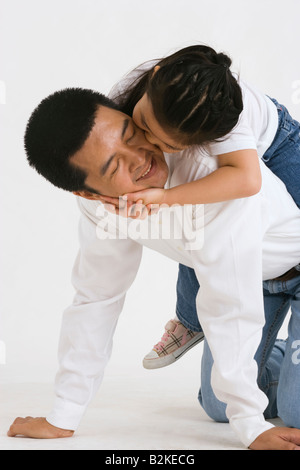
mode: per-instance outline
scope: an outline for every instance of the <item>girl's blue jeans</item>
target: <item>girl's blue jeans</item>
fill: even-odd
[[[292,196],[298,207],[300,208],[300,127],[300,123],[292,118],[286,108],[274,99],[272,99],[277,108],[278,114],[278,129],[274,139],[271,145],[265,153],[262,158],[268,168],[282,180],[285,184],[287,189]]]
[[[255,356],[258,366],[258,376],[257,381],[260,388],[268,396],[269,404],[265,412],[265,418],[270,419],[279,416],[287,426],[300,428],[300,408],[299,404],[300,390],[300,270],[298,276],[288,281],[281,281],[271,280],[263,282],[264,303],[265,311],[265,324],[260,345]],[[272,144],[263,156],[264,162],[285,184],[296,203],[300,208],[300,124],[291,118],[286,108],[273,100],[277,107],[279,123],[277,132]],[[196,307],[196,297],[200,286],[193,270],[180,264],[177,285],[177,299],[176,312],[179,319],[185,326],[195,331],[201,331],[201,326],[198,319]],[[207,342],[204,340],[204,347],[201,370],[201,388],[199,394],[200,403],[208,415],[216,421],[224,422],[228,421],[225,413],[226,405],[216,398],[210,384],[210,379],[213,360]],[[277,335],[290,308],[291,314],[288,329],[288,340],[278,340]]]

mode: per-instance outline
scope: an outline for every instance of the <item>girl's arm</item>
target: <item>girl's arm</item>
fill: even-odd
[[[218,156],[218,160],[219,168],[207,176],[195,181],[174,187],[170,189],[163,189],[155,188],[128,194],[126,196],[128,202],[135,202],[142,199],[144,205],[153,204],[165,204],[170,205],[177,204],[181,205],[188,204],[202,204],[222,202],[223,201],[248,197],[258,193],[261,187],[261,174],[258,155],[256,150],[252,149],[247,149],[224,154]]]
[[[218,156],[218,164],[219,168],[204,178],[166,190],[164,202],[169,205],[177,203],[181,205],[186,204],[202,204],[213,203],[253,196],[260,191],[261,185],[261,174],[258,155],[256,150],[252,149],[247,150],[241,150],[221,155]]]

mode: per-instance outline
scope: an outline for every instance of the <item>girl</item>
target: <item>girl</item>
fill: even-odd
[[[211,155],[218,156],[218,169],[200,180],[166,190],[152,189],[126,195],[129,202],[143,201],[145,205],[152,204],[197,204],[212,203],[251,196],[259,192],[261,185],[261,176],[258,158],[262,158],[267,165],[285,184],[296,203],[300,208],[300,142],[299,123],[290,117],[286,108],[233,75],[230,70],[231,60],[227,55],[217,52],[209,46],[196,45],[185,48],[151,65],[149,69],[142,73],[140,68],[134,72],[139,76],[120,93],[115,98],[125,113],[133,116],[135,123],[144,130],[148,140],[168,153],[178,152],[192,145],[200,145]]]
[[[168,189],[151,189],[127,195],[130,216],[130,204],[142,201],[150,210],[151,204],[204,204],[251,196],[259,192],[261,185],[259,158],[282,180],[296,203],[300,208],[300,124],[291,118],[286,108],[233,75],[230,70],[231,60],[227,55],[215,51],[210,47],[198,45],[185,48],[168,57],[137,70],[124,81],[121,85],[121,92],[113,91],[114,97],[121,106],[122,111],[132,116],[137,126],[143,129],[148,140],[167,153],[179,152],[192,145],[202,146],[210,154],[218,157],[218,169],[200,180]],[[195,300],[199,286],[193,270],[180,265],[177,287],[177,319],[169,321],[162,339],[144,359],[144,367],[149,368],[163,367],[173,362],[189,349],[204,338],[197,316]],[[183,346],[180,340],[182,336],[189,339]],[[108,198],[107,202],[118,202]]]

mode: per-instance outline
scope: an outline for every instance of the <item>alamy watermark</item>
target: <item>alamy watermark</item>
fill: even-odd
[[[291,99],[293,104],[300,104],[300,80],[294,80],[292,83],[292,87],[294,90],[292,94]]]
[[[6,85],[4,81],[2,80],[0,80],[0,104],[6,104]]]
[[[6,363],[6,346],[4,342],[5,341],[0,340],[0,365],[5,365]]]
[[[300,364],[300,340],[294,340],[291,346],[293,350],[294,348],[295,350],[295,351],[292,355],[292,360],[293,364],[297,365]]]
[[[126,217],[126,212],[122,215],[122,209],[119,217],[112,217],[113,208],[107,210],[105,206],[102,204],[98,206],[96,213],[97,220],[96,233],[98,239],[106,240],[121,239],[132,239],[136,241],[143,240],[167,240],[178,241],[178,246],[184,250],[198,250],[202,248],[204,243],[204,205],[199,205],[196,206],[188,205],[181,206],[177,205],[161,205],[158,212],[143,219],[134,219],[130,217]],[[139,204],[139,212],[143,209],[147,210],[145,206]]]

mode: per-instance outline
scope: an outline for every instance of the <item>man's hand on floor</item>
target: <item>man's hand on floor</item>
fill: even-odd
[[[11,426],[7,434],[8,436],[13,437],[20,435],[31,438],[42,439],[50,439],[72,437],[75,431],[66,430],[58,428],[54,426],[47,422],[45,418],[35,418],[29,417],[23,418],[17,417]]]
[[[275,427],[259,435],[254,442],[250,445],[250,449],[255,450],[300,450],[300,430],[295,428],[279,427]]]

